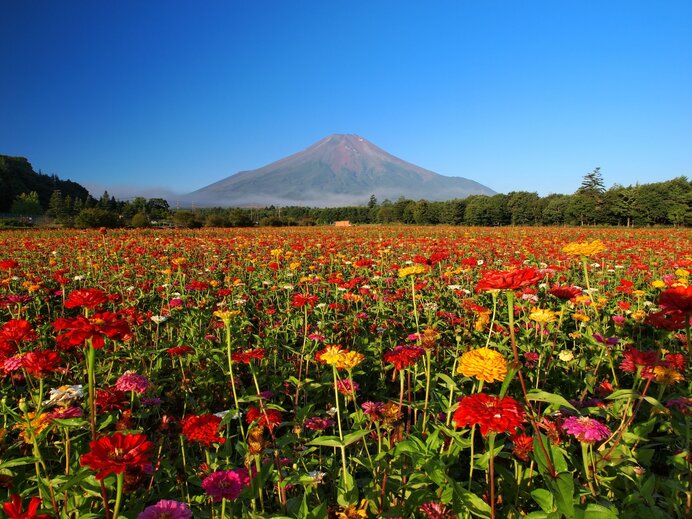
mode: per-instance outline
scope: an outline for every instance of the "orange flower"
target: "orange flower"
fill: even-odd
[[[466,352],[461,356],[457,372],[468,377],[474,377],[485,382],[503,381],[507,373],[507,360],[498,352],[484,347]]]

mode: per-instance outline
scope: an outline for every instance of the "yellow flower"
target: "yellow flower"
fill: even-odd
[[[37,416],[33,411],[26,414],[30,423],[23,422],[15,424],[15,428],[21,430],[19,437],[27,444],[32,443],[44,429],[50,425],[50,421],[47,413],[42,413]]]
[[[575,312],[572,316],[574,320],[583,322],[587,322],[591,320],[589,316],[585,314],[579,312]]]
[[[533,308],[529,315],[529,319],[533,320],[542,326],[544,326],[549,323],[555,322],[557,318],[557,313],[549,309]]]
[[[661,280],[656,280],[651,283],[651,285],[652,287],[657,288],[663,288],[667,285]]]
[[[595,240],[591,242],[573,242],[566,245],[562,249],[566,254],[574,256],[583,256],[588,257],[593,256],[607,249],[604,244],[599,240]]]
[[[474,377],[485,382],[502,381],[507,374],[507,360],[498,352],[484,347],[466,352],[461,356],[457,372],[468,377]]]
[[[326,364],[331,365],[337,365],[340,361],[345,350],[342,350],[339,345],[327,345],[319,354],[319,361]]]
[[[289,269],[292,270],[297,270],[301,265],[301,263],[297,261],[293,262],[292,261],[289,265]]]
[[[407,267],[401,268],[398,272],[398,277],[403,278],[412,275],[421,274],[427,272],[427,268],[422,265],[415,265]]]
[[[212,314],[222,320],[225,324],[229,324],[232,318],[238,316],[241,312],[238,310],[217,310]]]
[[[359,506],[351,505],[346,507],[342,512],[338,512],[337,519],[367,519],[367,513],[368,501],[365,499],[363,499]]]
[[[337,360],[336,365],[337,369],[344,369],[351,370],[362,362],[365,358],[363,354],[353,351],[342,351]]]
[[[687,269],[680,268],[675,271],[675,275],[681,278],[687,278],[689,275],[689,271],[685,270]]]
[[[659,365],[654,367],[654,374],[657,382],[666,385],[670,385],[684,380],[684,376],[675,369]]]
[[[635,311],[634,311],[631,316],[634,321],[637,322],[641,322],[645,319],[646,315],[646,311],[640,309]]]
[[[632,293],[632,295],[638,298],[643,297],[646,293],[645,291],[641,290],[633,290]]]

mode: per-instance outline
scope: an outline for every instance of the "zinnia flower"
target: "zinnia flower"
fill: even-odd
[[[11,319],[3,324],[0,328],[0,352],[10,355],[16,353],[19,342],[32,342],[37,339],[37,335],[32,326],[29,322],[23,319]]]
[[[524,417],[523,407],[517,401],[510,397],[500,398],[483,393],[478,393],[460,399],[457,409],[454,414],[453,419],[457,428],[467,425],[479,425],[482,434],[486,435],[490,432],[498,433],[511,432],[520,427]]]
[[[424,504],[419,507],[419,511],[428,519],[456,519],[457,515],[450,509],[445,505],[439,502],[435,501],[431,501]]]
[[[146,377],[128,370],[116,381],[115,388],[121,391],[131,391],[138,394],[144,394],[150,386],[149,381]]]
[[[202,486],[207,494],[213,498],[214,502],[219,502],[223,499],[229,499],[233,500],[237,498],[242,490],[250,484],[249,472],[244,468],[227,471],[218,471],[213,473],[202,481]]]
[[[544,326],[549,323],[555,322],[557,318],[557,313],[549,309],[533,308],[529,314],[529,319],[534,321],[540,325]]]
[[[22,366],[28,374],[40,379],[51,373],[58,371],[65,371],[65,368],[59,367],[62,360],[59,354],[54,351],[45,351],[37,350],[25,354],[22,359]]]
[[[281,412],[275,409],[265,409],[264,412],[260,409],[256,407],[253,407],[247,410],[246,420],[249,425],[259,418],[258,426],[263,427],[267,427],[272,430],[284,420]]]
[[[345,369],[350,370],[354,368],[362,362],[366,357],[362,354],[354,351],[350,351],[346,350],[340,356],[336,363],[336,369]]]
[[[190,415],[182,420],[182,434],[190,441],[195,441],[204,446],[210,446],[214,443],[225,443],[225,438],[220,437],[218,429],[222,418],[212,414],[203,414],[201,415]]]
[[[593,256],[607,249],[604,244],[599,240],[595,240],[591,242],[573,242],[568,244],[563,247],[562,251],[569,255],[576,256],[583,256],[588,257]]]
[[[73,318],[58,318],[52,323],[55,330],[63,332],[55,338],[59,345],[68,349],[74,347],[84,345],[87,340],[91,339],[92,348],[103,348],[106,337],[114,340],[124,340],[130,337],[130,327],[125,320],[121,319],[114,312],[101,312],[88,317],[80,316]]]
[[[484,272],[481,279],[476,286],[476,291],[503,290],[516,290],[523,287],[532,285],[539,281],[543,276],[536,268],[527,268],[510,271],[488,271]]]
[[[347,350],[342,350],[340,346],[332,344],[333,345],[328,345],[323,349],[316,353],[315,357],[317,361],[323,364],[334,365],[334,366],[340,361],[343,354]]]
[[[484,347],[466,352],[461,356],[457,372],[467,377],[474,377],[485,382],[503,381],[507,373],[507,360],[498,352]]]
[[[692,285],[685,287],[679,286],[665,290],[659,296],[658,304],[667,310],[671,310],[678,311],[686,315],[692,313]]]
[[[153,445],[144,434],[123,434],[118,432],[109,437],[103,437],[90,442],[90,452],[80,457],[80,466],[88,466],[91,470],[98,471],[95,478],[100,481],[111,473],[120,474],[127,469],[139,469],[144,471],[151,467],[150,460]]]
[[[71,292],[65,301],[64,306],[67,308],[84,307],[82,308],[93,309],[103,304],[108,301],[107,295],[102,291],[98,289],[79,289]]]
[[[394,370],[401,370],[414,364],[416,360],[422,356],[425,352],[423,348],[419,346],[400,345],[383,355],[383,360],[394,365]]]
[[[41,499],[37,496],[32,497],[27,507],[26,511],[23,511],[23,505],[21,496],[17,494],[12,494],[10,497],[10,501],[3,503],[3,509],[8,519],[51,519],[51,514],[36,514],[41,504]]]
[[[172,500],[160,500],[159,502],[144,509],[137,517],[137,519],[192,519],[192,513],[187,504]]]
[[[610,434],[609,428],[597,420],[587,417],[581,417],[571,416],[564,421],[562,425],[563,430],[576,438],[581,442],[586,443],[592,443],[606,439]]]
[[[398,274],[399,277],[402,278],[413,275],[421,274],[427,272],[428,269],[422,265],[418,264],[412,266],[406,267],[399,269]]]

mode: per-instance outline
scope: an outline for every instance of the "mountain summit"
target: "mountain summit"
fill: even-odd
[[[197,205],[214,206],[255,206],[260,205],[328,207],[365,204],[373,193],[379,200],[389,199],[393,201],[402,196],[409,199],[446,200],[465,197],[475,194],[495,194],[489,188],[466,178],[443,176],[407,162],[388,153],[360,136],[351,134],[334,134],[323,139],[302,151],[255,170],[240,172],[196,191],[187,196]]]

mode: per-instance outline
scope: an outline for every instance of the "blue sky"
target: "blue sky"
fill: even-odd
[[[257,168],[303,149],[331,133],[357,133],[398,157],[444,175],[469,177],[503,193],[522,190],[546,194],[575,192],[584,175],[599,165],[606,185],[657,182],[692,173],[692,2],[686,1],[392,1],[256,0],[234,1],[1,1],[0,57],[4,74],[0,86],[0,153],[27,157],[37,169],[82,183],[97,196],[105,189],[119,197],[190,192],[242,170]]]

